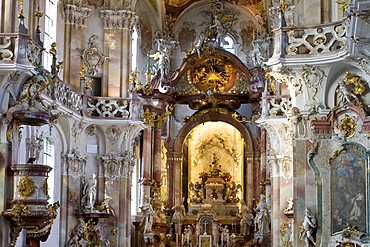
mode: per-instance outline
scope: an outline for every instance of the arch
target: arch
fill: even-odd
[[[233,118],[230,116],[222,114],[215,113],[211,113],[204,116],[200,117],[199,117],[195,120],[189,121],[180,131],[174,144],[173,150],[176,152],[181,152],[183,143],[188,134],[193,129],[198,125],[208,121],[212,122],[217,121],[221,121],[227,123],[228,123],[236,128],[240,132],[244,139],[245,147],[245,152],[254,152],[254,149],[252,139],[249,132],[246,127],[242,123],[237,121]]]

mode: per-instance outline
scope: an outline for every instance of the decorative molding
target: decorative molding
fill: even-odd
[[[86,7],[80,7],[70,4],[66,4],[64,9],[65,17],[65,23],[70,24],[71,24],[75,27],[74,28],[78,29],[83,26],[84,27],[86,27],[85,23],[90,14],[91,9]]]
[[[131,31],[132,31],[134,26],[136,25],[138,21],[138,17],[135,12],[127,10],[101,10],[100,12],[100,16],[103,20],[105,30],[106,29],[115,29],[113,30],[122,29],[127,29]]]

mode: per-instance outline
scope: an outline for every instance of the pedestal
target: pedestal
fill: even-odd
[[[263,234],[255,233],[254,238],[254,239],[253,243],[258,246],[266,247],[270,247],[271,245],[271,235],[269,234]]]

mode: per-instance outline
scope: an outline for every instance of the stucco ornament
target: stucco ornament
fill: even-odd
[[[87,162],[88,156],[82,156],[78,148],[77,148],[71,153],[73,154],[67,154],[66,157],[68,164],[68,174],[74,178],[76,178],[80,177],[84,174],[85,168]]]
[[[33,196],[37,188],[33,179],[27,176],[20,180],[20,181],[17,187],[18,187],[18,193],[23,197],[27,199],[28,198]]]
[[[95,35],[94,35],[89,38],[89,39],[87,48],[83,49],[84,50],[78,49],[80,53],[81,58],[84,64],[87,68],[87,75],[96,76],[99,72],[98,68],[100,68],[104,62],[104,61],[108,61],[109,58],[105,56],[100,52],[100,48],[98,43],[95,41],[99,39],[99,36]]]
[[[106,131],[106,133],[107,137],[112,145],[116,143],[118,140],[121,134],[121,130],[117,127],[119,126],[114,125],[112,126],[110,126]]]
[[[325,72],[317,66],[312,66],[307,64],[303,66],[302,67],[301,73],[303,81],[307,88],[309,96],[309,98],[314,99],[319,91],[320,92],[321,92],[323,80],[325,75]]]
[[[104,170],[104,174],[105,178],[110,180],[114,180],[121,176],[121,172],[122,162],[124,158],[125,157],[121,157],[117,156],[117,154],[113,152],[112,152],[105,156],[99,156],[98,159],[99,160],[103,163]]]

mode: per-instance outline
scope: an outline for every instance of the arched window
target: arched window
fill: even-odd
[[[44,68],[50,71],[51,70],[52,60],[52,55],[48,52],[46,51],[49,51],[53,42],[56,42],[57,26],[56,19],[57,21],[57,0],[46,0],[45,3],[45,21],[44,25],[45,30],[44,35],[44,48],[46,49],[44,53],[43,54],[43,58]]]
[[[54,170],[55,157],[54,153],[55,153],[54,149],[54,145],[52,142],[50,137],[47,137],[44,142],[44,164],[49,166],[53,168],[49,173],[48,184],[49,189],[48,192],[50,197],[49,202],[54,202]]]
[[[235,54],[235,52],[234,43],[235,43],[232,37],[228,35],[224,38],[225,43],[223,43],[222,48],[228,51],[233,54]]]
[[[132,57],[131,70],[134,71],[137,67],[137,55],[138,39],[138,34],[137,29],[135,26],[132,35],[132,48],[131,53],[132,51]]]

